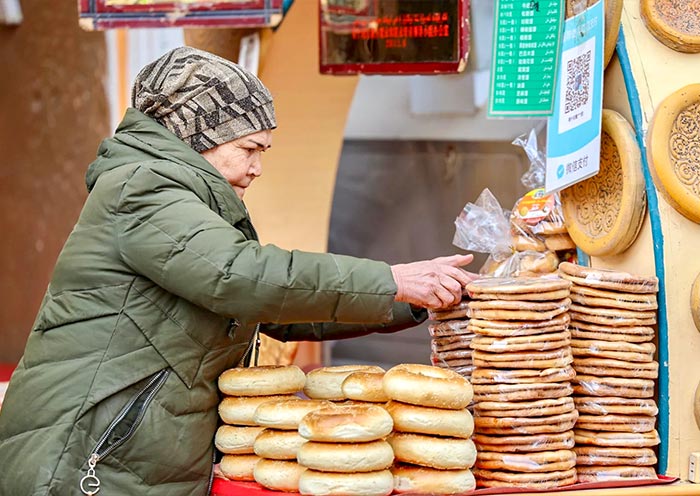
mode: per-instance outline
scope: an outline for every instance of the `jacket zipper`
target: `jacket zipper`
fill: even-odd
[[[246,367],[253,366],[257,366],[259,359],[260,337],[259,338],[260,323],[257,323],[255,330],[252,337],[242,358],[243,363]],[[252,350],[253,352],[252,357],[251,354]]]
[[[100,489],[100,482],[95,472],[95,467],[99,461],[130,439],[143,419],[147,408],[154,397],[164,384],[170,373],[169,368],[156,373],[148,382],[122,409],[99,439],[87,460],[88,468],[87,474],[80,481],[80,489],[86,496],[91,496],[98,493]],[[146,395],[134,421],[126,435],[107,447],[102,451],[103,446],[116,427],[126,416],[130,411],[133,406],[145,393]]]
[[[214,447],[212,451],[212,460],[211,469],[210,473],[208,486],[207,491],[204,496],[210,496],[213,484],[214,476],[214,467],[216,459],[216,448]]]

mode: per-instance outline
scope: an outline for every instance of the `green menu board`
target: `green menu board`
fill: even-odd
[[[543,117],[552,115],[563,18],[562,0],[496,0],[488,116],[493,117]]]

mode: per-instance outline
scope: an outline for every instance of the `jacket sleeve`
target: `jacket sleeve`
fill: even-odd
[[[380,324],[363,324],[327,323],[317,323],[282,325],[265,325],[261,327],[261,332],[280,341],[313,341],[346,339],[365,335],[376,332],[383,333],[392,333],[416,326],[427,319],[427,310],[412,307],[408,304],[395,302],[393,306],[393,321]]]
[[[163,288],[213,312],[245,322],[260,322],[281,324],[309,322],[385,323],[393,320],[393,305],[396,288],[389,266],[382,262],[337,255],[285,250],[246,239],[243,233],[231,225],[210,208],[194,191],[193,180],[173,172],[140,166],[124,184],[117,210],[117,244],[124,262],[134,271],[148,278]]]

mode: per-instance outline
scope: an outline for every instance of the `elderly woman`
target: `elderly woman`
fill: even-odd
[[[343,256],[290,251],[259,243],[242,199],[247,188],[261,173],[261,154],[271,147],[275,118],[271,94],[256,77],[229,61],[192,48],[177,48],[144,68],[135,81],[132,103],[114,137],[104,141],[87,172],[88,197],[81,214],[60,255],[21,360],[11,380],[0,416],[0,494],[8,496],[94,494],[101,488],[108,495],[192,496],[208,494],[215,451],[212,440],[217,426],[217,378],[223,370],[246,361],[258,331],[280,340],[322,340],[347,338],[374,332],[396,332],[425,320],[425,308],[439,308],[456,303],[473,276],[459,268],[471,261],[471,254],[391,266],[381,262]]]

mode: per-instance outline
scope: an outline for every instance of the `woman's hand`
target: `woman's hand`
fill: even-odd
[[[466,255],[456,255],[436,258],[431,260],[400,264],[391,266],[391,271],[398,289],[395,300],[426,308],[437,309],[451,306],[461,302],[464,287],[478,276],[460,268],[467,265],[474,259],[472,254]]]

